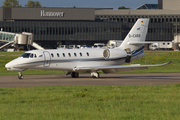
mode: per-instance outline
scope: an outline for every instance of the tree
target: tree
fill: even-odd
[[[27,4],[24,5],[27,7],[43,7],[40,5],[42,4],[37,1],[35,1],[29,0]]]
[[[3,2],[3,6],[1,7],[21,7],[21,5],[19,5],[19,1],[17,0],[6,0]]]
[[[127,8],[123,6],[122,6],[117,9],[129,9],[131,8]]]

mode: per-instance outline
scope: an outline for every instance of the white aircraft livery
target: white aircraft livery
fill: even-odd
[[[29,69],[33,69],[54,70],[62,70],[67,72],[67,75],[71,74],[72,78],[78,78],[79,76],[79,72],[90,73],[93,78],[99,78],[99,74],[98,71],[101,71],[106,74],[109,73],[119,72],[133,70],[147,69],[148,67],[155,66],[160,66],[170,64],[171,62],[166,63],[162,64],[150,65],[121,65],[125,63],[129,63],[132,61],[142,57],[145,55],[143,51],[144,46],[147,32],[148,29],[149,19],[143,18],[145,19],[138,19],[120,46],[112,49],[106,48],[95,48],[89,49],[91,48],[83,49],[58,49],[36,50],[28,51],[23,54],[19,57],[11,61],[4,66],[8,69],[7,70],[15,71],[19,71],[18,79],[23,79],[22,71]]]

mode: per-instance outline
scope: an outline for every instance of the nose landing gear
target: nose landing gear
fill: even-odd
[[[23,79],[24,78],[22,74],[22,72],[19,72],[18,78],[21,79]]]
[[[92,72],[91,75],[93,78],[99,78],[100,76],[98,72]]]

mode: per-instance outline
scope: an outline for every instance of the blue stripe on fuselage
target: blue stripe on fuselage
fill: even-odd
[[[143,53],[144,46],[140,48],[132,53],[132,56],[134,56],[138,54]]]

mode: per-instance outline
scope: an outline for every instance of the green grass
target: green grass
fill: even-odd
[[[174,61],[172,64],[164,66],[158,67],[149,67],[149,69],[143,70],[132,71],[124,72],[122,73],[175,73],[180,72],[180,68],[179,70],[180,64],[180,52],[176,51],[145,51],[145,56],[142,58],[136,60],[131,63],[134,64],[160,64],[168,62],[172,60]],[[7,71],[5,67],[4,67],[6,63],[20,56],[24,52],[16,52],[12,53],[6,52],[0,52],[0,75],[17,75],[17,71]],[[43,70],[42,70],[27,70],[22,72],[26,75],[28,74],[32,74],[30,75],[37,74],[64,74],[64,72],[62,71]]]
[[[4,88],[0,88],[0,119],[19,120],[36,120],[34,119],[43,120],[61,120],[65,119],[72,120],[97,120],[95,119],[104,120],[109,120],[113,119],[122,120],[127,120],[131,119],[136,120],[180,120],[180,84],[174,85],[154,85],[132,86],[70,86],[48,87],[30,87]]]
[[[122,86],[67,86],[45,87],[27,87],[5,88],[0,88],[0,119],[5,120],[30,120],[34,119],[43,120],[61,120],[65,119],[72,120],[95,120],[93,119],[106,120],[114,119],[121,120],[127,120],[131,119],[136,120],[180,120],[180,83],[173,85],[156,85]],[[180,52],[168,51],[145,51],[146,55],[142,58],[132,62],[135,64],[159,64],[174,60],[174,63],[166,66],[158,67],[152,67],[147,70],[131,71],[129,73],[165,72],[179,72],[180,61],[179,57]],[[9,53],[5,52],[0,52],[0,75],[17,74],[17,72],[6,71],[4,65],[8,62],[22,54],[22,52]],[[23,72],[23,74],[59,74],[63,72],[57,71],[29,70]]]

